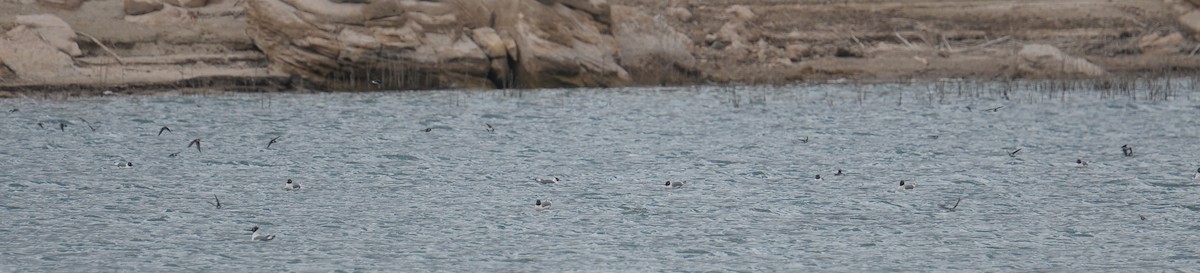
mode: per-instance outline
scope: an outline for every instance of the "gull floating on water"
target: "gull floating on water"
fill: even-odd
[[[550,208],[552,202],[548,201],[543,201],[539,199],[535,202],[535,206],[532,208],[536,211],[540,211],[539,212]]]
[[[837,176],[841,176],[846,174],[840,169],[838,169],[836,173],[833,175]]]
[[[1080,160],[1082,159],[1077,159],[1075,167],[1078,168],[1087,167],[1088,165],[1089,164],[1085,161]]]
[[[678,182],[680,181],[674,182],[668,181],[664,184],[664,188],[667,189],[675,189],[680,188],[683,186],[683,182]]]
[[[297,190],[301,189],[301,185],[297,183],[292,183],[294,182],[290,179],[288,179],[285,184],[285,189],[288,190]]]
[[[899,191],[901,191],[915,188],[915,184],[910,183],[908,184],[905,183],[905,181],[901,180],[897,189]]]
[[[122,169],[131,168],[133,166],[131,162],[120,162],[116,164],[118,168],[124,168]]]
[[[823,180],[819,174],[815,176],[814,181],[820,182],[823,181]]]
[[[1124,156],[1129,157],[1133,155],[1133,148],[1127,144],[1121,146],[1122,151]]]
[[[544,184],[554,184],[561,181],[561,180],[556,177],[551,178],[535,178],[534,181]]]
[[[251,239],[254,241],[268,241],[273,240],[276,236],[273,234],[267,234],[260,232],[259,227],[255,226],[254,226],[249,230],[253,232]]]
[[[1198,181],[1200,181],[1200,168],[1197,169],[1197,174],[1195,174],[1194,179]]]

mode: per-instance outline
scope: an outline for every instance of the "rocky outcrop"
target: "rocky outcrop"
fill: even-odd
[[[17,20],[18,26],[8,31],[0,40],[0,60],[17,78],[28,81],[48,81],[58,78],[77,75],[78,73],[71,56],[81,54],[80,50],[74,41],[75,33],[67,24],[57,17],[47,14],[42,15],[18,16]]]
[[[163,8],[164,4],[157,0],[123,0],[123,10],[126,15],[140,15],[160,10]]]
[[[64,10],[75,10],[79,8],[85,0],[37,0],[37,3],[43,6]]]
[[[276,0],[250,0],[246,9],[248,21],[247,33],[268,56],[273,69],[298,76],[323,88],[348,90],[387,89],[534,87],[616,86],[629,83],[629,75],[616,61],[617,44],[611,33],[609,6],[602,0],[578,1],[544,1],[524,0],[502,1],[467,0],[423,1],[408,0],[382,1]]]
[[[635,83],[640,84],[653,84],[657,85],[679,83],[685,79],[692,78],[698,73],[695,68],[695,59],[690,52],[690,48],[693,43],[691,39],[672,28],[662,16],[652,16],[638,8],[616,5],[611,8],[615,24],[613,33],[619,43],[619,59],[621,64],[629,70]]]
[[[186,9],[170,5],[162,5],[161,9],[143,14],[137,15],[129,15],[125,16],[125,20],[131,22],[140,24],[153,26],[172,25],[176,25],[194,21],[195,19],[195,15]]]
[[[1107,73],[1104,69],[1091,63],[1086,60],[1068,55],[1057,48],[1052,46],[1040,44],[1030,44],[1024,46],[1017,54],[1020,62],[1018,66],[1018,73],[1024,77],[1031,78],[1074,77],[1094,77],[1106,75]]]
[[[1200,34],[1200,9],[1196,9],[1186,13],[1178,17],[1178,22],[1189,30],[1195,34]]]
[[[36,32],[46,42],[65,53],[71,56],[79,56],[83,54],[75,41],[77,36],[74,30],[63,20],[51,14],[44,14],[40,15],[35,15],[17,16],[16,23],[29,28]]]

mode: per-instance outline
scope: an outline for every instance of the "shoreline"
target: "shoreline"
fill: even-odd
[[[772,86],[776,87],[833,85],[854,86],[898,85],[923,85],[940,89],[987,88],[986,92],[1002,92],[1018,90],[1032,90],[1040,92],[1062,92],[1087,91],[1104,92],[1110,94],[1134,94],[1145,91],[1151,99],[1167,99],[1183,88],[1184,82],[1191,87],[1200,86],[1200,78],[1197,74],[1180,71],[1168,74],[1159,73],[1149,74],[1124,74],[1106,78],[1007,79],[953,78],[916,78],[889,80],[876,79],[868,81],[843,78],[820,81],[777,82],[771,83],[706,83],[696,84],[566,88],[565,89],[623,89],[712,87],[739,87]],[[203,95],[289,94],[385,93],[394,92],[482,91],[534,91],[542,89],[564,89],[560,88],[465,89],[408,89],[347,91],[343,90],[280,89],[285,79],[263,79],[264,84],[255,86],[239,85],[200,85],[186,86],[171,84],[154,83],[141,85],[105,86],[84,84],[74,85],[47,84],[11,89],[0,88],[0,100],[17,99],[52,100],[117,96]]]
[[[1193,76],[1200,70],[1200,0],[1061,0],[1034,2],[994,0],[800,1],[780,3],[739,0],[690,1],[624,0],[591,1],[591,6],[570,0],[546,1],[520,0],[514,17],[504,17],[515,8],[486,3],[435,16],[414,34],[421,39],[397,41],[388,31],[411,31],[412,20],[401,28],[359,29],[347,16],[376,9],[369,4],[275,0],[213,0],[190,6],[163,0],[148,0],[157,10],[133,15],[126,0],[94,0],[67,7],[32,2],[0,2],[0,97],[34,97],[46,93],[93,96],[109,91],[119,94],[170,92],[177,89],[246,92],[351,92],[406,90],[737,85],[784,85],[845,81],[863,84],[925,82],[959,78],[972,81],[1055,80],[1075,81]],[[286,32],[298,26],[280,23],[277,8],[307,13],[310,21],[348,31],[324,33],[312,28],[299,37]],[[490,9],[491,23],[478,20]],[[541,14],[536,21],[521,13]],[[390,46],[413,46],[409,48],[382,50]]]

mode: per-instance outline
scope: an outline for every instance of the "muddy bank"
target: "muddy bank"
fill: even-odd
[[[984,80],[1158,76],[1195,73],[1199,67],[1200,1],[1167,0],[945,1],[893,1],[609,0],[423,1],[401,0],[2,0],[0,12],[0,98],[67,90],[84,95],[110,91],[124,93],[211,89],[259,92],[299,90],[371,90],[476,88],[605,87],[651,85],[730,84],[779,84],[836,80],[879,82],[957,78]]]

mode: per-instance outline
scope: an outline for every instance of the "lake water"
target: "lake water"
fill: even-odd
[[[405,272],[900,271],[1194,271],[1200,267],[1200,185],[1193,177],[1200,165],[1200,96],[1187,85],[1166,97],[1147,101],[1148,90],[1125,94],[1084,90],[1065,92],[1014,90],[1002,96],[1000,85],[970,85],[965,90],[928,85],[831,85],[772,87],[703,87],[502,91],[445,91],[342,94],[272,94],[117,96],[52,100],[0,100],[0,120],[0,272],[108,272],[199,271],[222,272]],[[270,242],[250,241],[251,225],[279,236]],[[553,201],[552,209],[538,213],[531,209],[536,199]],[[559,177],[562,183],[543,186],[534,177]],[[284,191],[287,178],[302,184],[301,191]],[[896,191],[900,179],[918,185],[914,190]],[[667,181],[686,181],[681,189],[664,190]],[[1121,144],[1133,145],[1133,157],[1122,156]],[[199,137],[203,152],[186,146]],[[1087,168],[1074,168],[1077,158],[1091,162]],[[133,169],[116,168],[122,161],[132,161]],[[962,198],[956,210],[941,208]],[[832,176],[840,168],[849,175]]]

